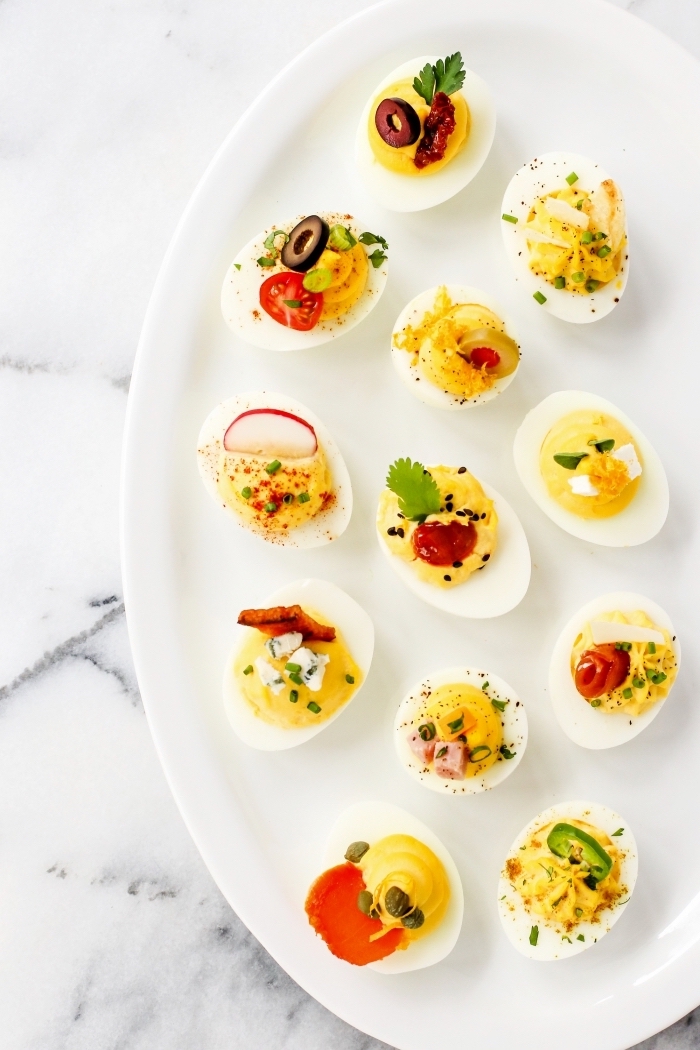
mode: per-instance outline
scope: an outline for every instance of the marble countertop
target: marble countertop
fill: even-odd
[[[2,479],[0,645],[0,964],[0,1023],[5,1050],[265,1050],[273,1045],[288,1050],[378,1050],[382,1045],[335,1018],[301,990],[270,958],[222,899],[180,819],[154,752],[131,663],[121,593],[118,541],[119,457],[130,372],[147,301],[174,227],[205,166],[232,125],[272,74],[325,29],[370,4],[370,0],[275,0],[250,5],[228,0],[91,0],[4,0],[0,5],[0,472]],[[700,58],[700,6],[696,0],[616,0],[673,37]],[[700,1024],[690,1016],[642,1045],[649,1050],[700,1048]]]

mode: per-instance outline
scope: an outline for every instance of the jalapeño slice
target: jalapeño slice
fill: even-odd
[[[557,823],[548,835],[547,844],[551,851],[557,856],[586,864],[590,870],[589,878],[597,884],[608,875],[612,867],[612,858],[595,839],[584,831],[568,823]]]

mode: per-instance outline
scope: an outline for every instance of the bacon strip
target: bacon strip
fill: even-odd
[[[275,637],[288,633],[297,632],[301,633],[304,641],[333,641],[336,636],[335,628],[318,623],[298,605],[287,607],[275,607],[268,609],[253,609],[243,610],[237,619],[240,625],[256,628],[268,636]]]

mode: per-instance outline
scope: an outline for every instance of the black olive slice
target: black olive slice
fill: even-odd
[[[407,102],[401,98],[393,97],[381,101],[375,113],[375,125],[380,136],[390,147],[398,148],[412,144],[417,141],[421,132],[420,118],[414,108]]]
[[[327,223],[317,215],[311,215],[303,219],[290,233],[289,239],[282,249],[281,258],[283,265],[296,272],[306,272],[317,262],[325,248],[329,237],[329,228]]]

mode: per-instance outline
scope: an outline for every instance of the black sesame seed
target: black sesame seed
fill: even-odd
[[[403,539],[405,534],[403,528],[400,527],[396,529],[396,533],[399,537]]]
[[[457,512],[456,510],[456,515],[462,517],[466,516],[466,512],[462,510],[458,510]]]
[[[473,512],[471,509],[467,508],[465,508],[464,513],[468,516],[470,516],[474,513]]]
[[[487,553],[482,556],[482,561],[485,562],[489,560],[491,554]]]
[[[460,467],[459,469],[458,467],[458,474],[462,474],[466,472],[468,468],[464,467]]]
[[[443,577],[445,581],[450,582],[451,582],[451,576],[446,574],[444,577]]]
[[[391,536],[395,536],[397,531],[395,527],[391,527],[387,529],[387,534]]]
[[[449,513],[450,512],[453,510],[453,505],[451,502],[447,502],[446,505],[446,509]]]
[[[480,515],[481,519],[484,519],[486,516],[485,512]]]
[[[453,562],[453,568],[461,568],[463,564],[461,561],[457,561]]]
[[[471,520],[472,521],[479,521],[479,515],[475,513],[475,514],[472,515]]]
[[[453,494],[448,494],[445,496],[445,500],[448,501],[449,501],[453,499]]]

